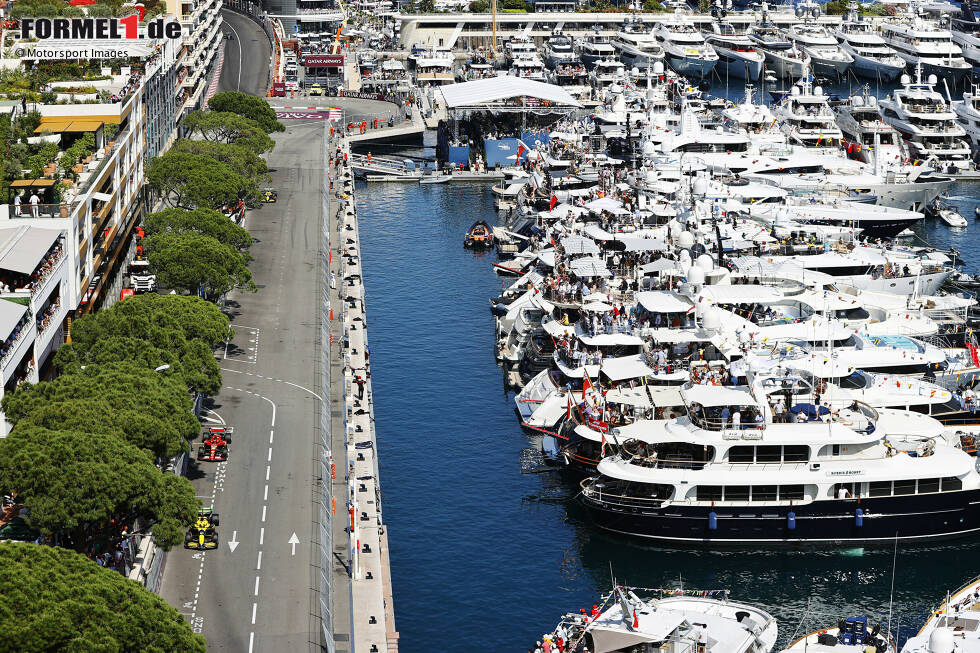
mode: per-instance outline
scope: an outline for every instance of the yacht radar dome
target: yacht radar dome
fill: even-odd
[[[952,653],[954,649],[954,636],[952,630],[948,628],[939,627],[934,629],[929,638],[928,649],[930,653]]]

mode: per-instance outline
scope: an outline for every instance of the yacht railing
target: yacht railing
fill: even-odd
[[[670,498],[652,498],[632,496],[621,494],[616,491],[605,491],[595,483],[596,477],[584,479],[580,484],[582,495],[595,502],[610,506],[633,509],[658,509],[668,502]]]

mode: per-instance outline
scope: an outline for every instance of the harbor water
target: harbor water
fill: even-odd
[[[566,612],[591,607],[615,580],[632,586],[731,589],[732,597],[769,609],[779,620],[780,646],[796,633],[832,624],[851,614],[867,614],[898,633],[900,642],[920,627],[927,613],[950,591],[976,575],[977,539],[880,549],[714,550],[645,546],[633,540],[610,536],[593,527],[574,501],[577,484],[553,473],[521,475],[519,451],[536,443],[520,427],[493,354],[494,334],[488,299],[498,294],[502,281],[490,271],[494,255],[463,249],[462,235],[475,220],[497,221],[488,185],[448,184],[442,185],[360,184],[357,189],[372,345],[372,361],[384,502],[389,532],[397,624],[403,651],[525,651]],[[971,273],[977,271],[980,223],[974,219],[980,186],[960,183],[949,191],[971,226],[957,232],[934,220],[919,225],[916,232],[937,246],[959,248]]]

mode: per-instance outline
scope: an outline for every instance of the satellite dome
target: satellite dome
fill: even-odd
[[[693,193],[697,196],[703,196],[707,194],[708,188],[708,184],[706,179],[702,177],[695,178],[693,185]]]
[[[903,74],[900,79],[902,85],[909,85],[911,80],[908,74]]]
[[[862,97],[860,96],[856,96],[851,99],[851,103],[853,107],[860,107],[864,106],[864,101]]]
[[[703,328],[711,330],[721,330],[723,322],[721,312],[720,310],[714,307],[709,307],[704,313],[702,320],[702,324]]]
[[[928,78],[928,84],[933,85],[937,84],[938,80],[936,75],[935,74],[931,74]]]
[[[874,107],[877,106],[878,100],[875,96],[869,96],[868,101],[868,106]]]
[[[705,282],[705,271],[701,267],[694,265],[689,270],[687,277],[689,283],[700,286],[703,286]]]
[[[698,256],[695,262],[698,268],[699,268],[706,273],[711,271],[714,267],[714,262],[711,256],[707,254],[702,254]]]
[[[664,65],[662,61],[658,61],[654,63],[652,70],[654,74],[658,74],[659,75],[664,73]]]
[[[823,94],[823,90],[821,86],[815,86],[813,90],[813,94],[816,96],[822,96]]]
[[[691,256],[689,251],[684,250],[680,252],[679,257],[679,261],[686,264],[691,265]],[[683,232],[686,233],[688,232]]]
[[[799,87],[798,86],[794,86],[791,90],[791,95],[796,96],[800,95],[801,91]]]
[[[678,240],[678,245],[685,250],[693,246],[695,242],[695,239],[693,235],[690,231],[684,231],[679,235]],[[688,260],[690,259],[690,255],[688,253]],[[682,259],[683,261],[683,254]]]
[[[949,628],[941,627],[933,630],[929,637],[928,649],[930,653],[951,653],[954,649],[954,638],[953,633]]]

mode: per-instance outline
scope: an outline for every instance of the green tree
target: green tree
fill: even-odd
[[[239,175],[228,165],[207,156],[185,152],[170,151],[162,156],[154,158],[147,167],[146,177],[151,188],[160,194],[170,206],[190,209],[202,207],[215,209],[235,203],[240,199],[253,202],[257,200],[259,191],[255,182]]]
[[[252,246],[252,239],[248,231],[239,226],[219,212],[208,209],[196,209],[192,211],[176,208],[169,208],[148,215],[143,222],[146,232],[151,235],[166,233],[178,234],[187,233],[196,233],[212,237],[224,244],[245,252]]]
[[[194,633],[180,613],[159,596],[149,591],[141,585],[97,564],[80,554],[63,548],[9,542],[0,544],[0,639],[4,651],[100,651],[107,652],[140,651],[148,653],[205,653],[204,637]]]
[[[159,546],[168,549],[181,542],[185,525],[190,523],[200,505],[188,480],[172,474],[165,474],[158,469],[149,453],[110,434],[63,430],[55,431],[32,426],[15,428],[8,437],[0,441],[0,457],[5,463],[0,469],[0,486],[17,493],[18,497],[29,509],[28,524],[46,534],[71,531],[81,540],[83,523],[103,523],[133,510],[140,517],[153,523],[153,536]]]
[[[247,265],[248,256],[211,237],[197,234],[159,234],[148,237],[146,245],[147,259],[158,280],[164,287],[195,294],[201,289],[205,298],[214,300],[234,288],[256,291],[255,285]]]
[[[268,167],[266,161],[250,148],[244,145],[212,142],[201,140],[178,139],[172,147],[170,151],[185,152],[207,156],[230,166],[240,175],[255,182],[257,184],[269,182]]]
[[[488,9],[488,2],[485,0],[473,0],[469,5],[469,10],[474,13],[486,13]]]
[[[831,0],[823,5],[823,11],[828,15],[843,15],[849,12],[849,0]]]
[[[179,377],[136,366],[132,361],[92,365],[38,384],[22,384],[12,393],[5,395],[0,403],[15,429],[23,422],[50,428],[69,428],[80,431],[96,433],[110,432],[122,437],[129,443],[162,458],[171,456],[187,448],[186,440],[196,437],[200,427],[193,413],[192,404],[185,385]]]
[[[193,134],[200,134],[206,141],[244,145],[259,154],[269,151],[274,147],[274,141],[253,121],[232,112],[200,111],[195,111],[185,116],[184,125]]]
[[[214,95],[208,102],[209,109],[218,112],[229,112],[237,114],[254,122],[267,133],[285,131],[284,125],[277,121],[274,109],[262,98],[240,92],[226,91]]]

